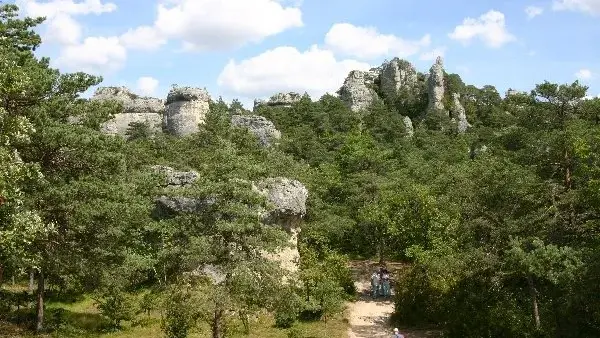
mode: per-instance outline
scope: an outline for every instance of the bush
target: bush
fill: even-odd
[[[111,328],[116,329],[121,328],[121,322],[124,321],[133,319],[135,311],[134,310],[135,304],[131,296],[125,292],[116,288],[111,288],[106,290],[96,302],[96,303],[101,314],[109,320]]]

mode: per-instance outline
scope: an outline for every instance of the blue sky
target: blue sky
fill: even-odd
[[[81,70],[104,76],[103,85],[124,85],[141,94],[164,97],[172,84],[206,87],[213,97],[238,98],[247,103],[256,97],[266,97],[278,91],[306,91],[316,98],[325,92],[335,92],[350,70],[368,68],[397,56],[409,60],[421,71],[427,71],[436,55],[443,55],[446,70],[460,75],[466,83],[478,86],[492,84],[502,93],[510,87],[528,91],[543,80],[564,83],[578,79],[590,87],[589,96],[600,95],[600,4],[600,0],[511,0],[507,1],[471,0],[157,0],[15,0],[25,16],[45,15],[49,20],[38,29],[46,41],[38,53],[51,57],[54,66],[66,72]]]

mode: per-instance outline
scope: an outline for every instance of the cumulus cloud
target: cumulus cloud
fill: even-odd
[[[130,29],[119,37],[121,43],[126,47],[130,49],[144,50],[148,51],[155,50],[166,43],[167,39],[154,27],[148,26],[140,26],[134,29]]]
[[[543,12],[543,8],[535,6],[529,6],[525,8],[525,12],[528,18],[531,19],[542,14]]]
[[[403,58],[416,54],[423,48],[428,47],[432,41],[428,34],[417,40],[407,40],[391,34],[383,34],[379,32],[373,27],[361,27],[346,23],[337,23],[332,26],[326,35],[325,40],[327,47],[337,52],[362,59],[372,59],[383,56],[393,56]]]
[[[588,69],[581,69],[575,73],[575,77],[581,80],[584,80],[591,79],[593,75],[592,72]]]
[[[308,92],[312,97],[317,98],[328,92],[335,93],[343,82],[348,73],[352,70],[366,70],[370,68],[369,64],[353,60],[337,60],[332,51],[321,49],[317,46],[311,46],[307,51],[300,51],[294,47],[282,46],[267,51],[254,57],[240,61],[230,60],[218,77],[217,83],[222,88],[230,93],[247,97],[261,97],[268,96],[274,93],[283,91]]]
[[[115,71],[121,68],[126,60],[127,54],[126,48],[122,45],[117,37],[89,37],[84,39],[82,43],[74,45],[65,46],[61,51],[59,56],[56,61],[58,66],[72,71],[82,71],[94,74],[100,74],[104,72],[108,72]]]
[[[455,27],[454,31],[449,34],[449,38],[459,41],[464,44],[468,44],[475,39],[479,39],[487,46],[491,48],[497,48],[517,39],[507,31],[504,14],[498,11],[490,10],[482,15],[478,18],[467,18],[463,20],[462,24]]]
[[[81,24],[74,19],[75,16],[94,14],[98,15],[115,11],[118,7],[113,3],[107,2],[105,3],[100,0],[88,0],[77,2],[70,0],[53,0],[45,2],[41,2],[36,0],[17,0],[16,3],[24,14],[31,17],[47,17],[46,30],[43,35],[45,40],[60,43],[58,44],[70,45],[78,43],[81,39],[82,31]]]
[[[431,61],[435,60],[438,56],[444,57],[443,56],[445,55],[446,47],[439,47],[423,53],[422,52],[419,58],[420,60]]]
[[[158,80],[152,77],[147,76],[143,76],[138,79],[136,84],[138,89],[142,95],[150,96],[154,94],[155,94],[157,87],[158,89],[159,82]]]
[[[303,25],[300,8],[294,7],[287,7],[279,1],[273,0],[177,0],[164,3],[158,5],[158,15],[153,27],[165,38],[181,40],[187,49],[200,50],[222,50],[241,46],[247,43],[258,42],[267,37],[278,34],[290,28],[299,27]]]
[[[552,9],[556,11],[573,11],[580,12],[595,16],[600,16],[600,0],[555,0],[552,5]]]

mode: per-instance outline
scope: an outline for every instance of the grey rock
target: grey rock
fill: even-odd
[[[151,167],[155,172],[164,175],[165,179],[164,186],[169,187],[187,187],[193,184],[200,176],[198,172],[194,171],[177,171],[170,167],[160,165],[156,165]]]
[[[428,83],[428,111],[443,111],[445,108],[443,103],[444,93],[444,77],[443,62],[442,58],[438,56],[435,63],[430,69],[429,75],[427,79]]]
[[[167,97],[167,102],[166,109],[163,121],[163,127],[167,133],[177,136],[186,136],[198,132],[200,124],[204,123],[205,117],[209,109],[209,105],[210,97],[208,93],[205,89],[188,87],[173,87]]]
[[[344,83],[338,92],[340,99],[353,111],[358,112],[366,109],[375,102],[378,98],[377,94],[374,89],[375,80],[379,77],[379,71],[375,69],[368,71],[359,71],[357,70],[351,71],[345,80]]]
[[[254,111],[260,106],[272,106],[270,107],[278,106],[285,107],[289,108],[295,103],[299,102],[302,97],[299,93],[291,92],[286,93],[277,93],[270,97],[269,100],[255,99],[254,102]]]
[[[162,118],[165,108],[162,100],[155,98],[138,96],[125,87],[99,87],[90,100],[113,100],[121,103],[123,109],[122,113],[115,114],[114,118],[104,123],[101,127],[101,131],[107,134],[125,136],[131,123],[143,123],[147,124],[152,132],[157,133],[161,131]]]
[[[155,213],[161,218],[169,217],[170,216],[185,213],[195,213],[202,212],[207,207],[212,205],[211,201],[202,199],[179,196],[163,196],[158,197],[155,201],[155,207],[156,205]]]
[[[385,97],[392,98],[396,96],[401,88],[405,87],[410,88],[415,86],[417,82],[417,72],[413,65],[409,62],[398,58],[395,58],[390,61],[383,64],[381,68],[380,82],[381,92]]]
[[[277,130],[272,122],[262,116],[254,115],[232,115],[231,121],[232,126],[246,128],[257,137],[261,145],[265,147],[269,147],[281,138],[281,134],[279,130]]]
[[[410,138],[411,137],[414,135],[414,129],[412,121],[408,116],[404,116],[403,118],[404,126],[405,124],[406,137]]]
[[[454,92],[452,95],[453,100],[452,117],[457,123],[457,129],[459,133],[463,133],[467,131],[467,129],[471,127],[471,124],[468,122],[465,110],[460,101],[460,94]]]

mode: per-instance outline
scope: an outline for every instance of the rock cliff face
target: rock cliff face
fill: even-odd
[[[460,95],[454,92],[452,95],[453,100],[452,115],[453,120],[455,120],[457,124],[457,129],[460,134],[466,132],[469,127],[471,127],[470,123],[468,122],[465,110],[460,101]]]
[[[99,87],[90,100],[112,100],[120,102],[123,107],[123,113],[115,114],[114,118],[104,123],[101,130],[106,134],[119,135],[124,136],[129,128],[130,123],[146,123],[153,132],[161,132],[161,127],[162,117],[164,110],[164,104],[162,100],[155,98],[145,97],[141,97],[133,93],[128,89],[124,87]]]
[[[261,145],[265,147],[270,147],[281,138],[281,133],[277,130],[272,122],[261,116],[255,115],[232,115],[231,120],[232,126],[247,128],[249,131],[257,137]]]
[[[274,255],[267,255],[269,258],[279,262],[284,269],[290,272],[294,272],[298,270],[298,266],[299,254],[297,246],[301,223],[303,218],[306,213],[306,201],[308,197],[308,190],[300,182],[280,177],[276,178],[268,178],[257,183],[255,188],[271,202],[276,208],[264,216],[265,223],[279,226],[289,234],[289,247],[283,249]]]
[[[428,80],[428,94],[429,100],[428,107],[428,111],[443,111],[445,108],[443,103],[444,93],[444,77],[443,62],[442,58],[438,56],[435,63],[430,69]]]
[[[293,92],[289,92],[287,93],[278,93],[270,97],[268,101],[257,99],[254,101],[254,110],[260,106],[264,105],[269,106],[274,106],[291,107],[295,103],[301,100],[301,95],[297,93]]]
[[[166,102],[166,108],[163,121],[163,127],[166,132],[176,136],[186,136],[198,131],[198,125],[204,123],[205,116],[209,109],[209,105],[210,97],[208,93],[205,89],[189,87],[174,87],[168,94]]]
[[[411,88],[415,86],[417,82],[417,72],[413,65],[406,61],[395,58],[390,61],[383,64],[381,69],[380,80],[380,86],[382,94],[387,98],[392,98],[396,96],[401,88],[406,87]]]
[[[404,126],[405,124],[406,137],[412,137],[414,134],[414,129],[412,121],[408,116],[406,116],[403,118]]]
[[[368,71],[361,71],[355,70],[350,72],[339,91],[340,99],[353,111],[357,112],[366,109],[379,98],[378,97],[374,89],[374,83],[379,77],[379,71],[375,69]]]

